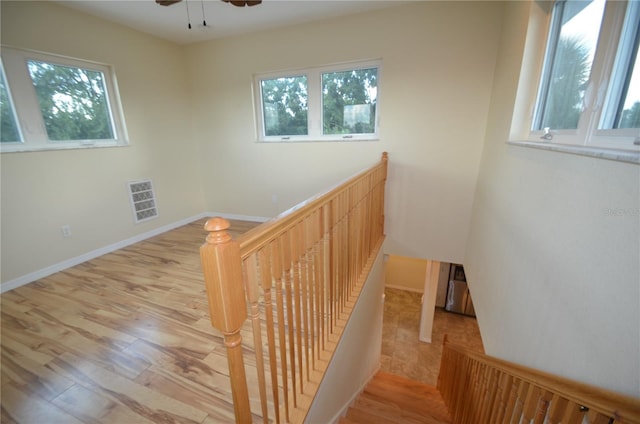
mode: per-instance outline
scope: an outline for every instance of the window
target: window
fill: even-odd
[[[256,94],[256,110],[258,125],[258,140],[263,141],[357,140],[372,140],[378,138],[378,98],[379,62],[368,62],[325,68],[316,68],[286,73],[260,75],[255,78]]]
[[[22,140],[15,116],[15,112],[12,99],[6,82],[4,67],[0,65],[0,117],[1,121],[0,136],[0,143],[20,142]]]
[[[640,1],[625,2],[600,0],[575,1],[565,0],[556,2],[553,8],[541,79],[531,127],[531,137],[538,140],[543,139],[559,143],[623,149],[634,149],[634,141],[637,147],[640,134],[640,74],[638,60],[638,46],[640,38]]]
[[[87,147],[102,147],[127,145],[126,135],[112,70],[109,66],[36,52],[2,47],[3,69],[1,83],[2,152],[9,152]]]

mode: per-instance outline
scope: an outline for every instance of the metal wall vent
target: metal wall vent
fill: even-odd
[[[129,187],[131,198],[131,203],[135,222],[138,223],[158,217],[158,212],[152,182],[151,180],[145,180],[143,181],[129,182]]]

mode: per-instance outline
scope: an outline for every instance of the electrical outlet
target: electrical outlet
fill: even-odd
[[[273,204],[277,204],[278,202],[278,196],[276,194],[272,194],[271,199]]]
[[[71,234],[71,229],[70,225],[63,225],[61,229],[63,237],[67,238],[70,237],[71,237],[72,233]]]

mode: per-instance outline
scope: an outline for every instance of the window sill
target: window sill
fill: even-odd
[[[629,163],[640,164],[640,151],[622,150],[570,145],[544,142],[526,141],[508,141],[507,143],[514,146],[519,146],[552,151],[572,154],[610,160]]]
[[[358,138],[360,137],[344,138],[321,138],[317,137],[303,138],[293,138],[279,137],[281,138],[257,139],[256,142],[259,143],[314,143],[318,142],[323,143],[332,143],[330,142],[342,143],[375,142],[381,140],[377,137],[366,137]]]
[[[23,145],[15,146],[17,145],[9,146],[0,146],[0,154],[11,153],[43,152],[48,151],[80,150],[81,149],[100,149],[107,148],[128,147],[130,143],[112,143],[114,144],[106,143],[86,143],[82,144],[62,144],[53,146],[51,145],[33,145],[27,146]]]

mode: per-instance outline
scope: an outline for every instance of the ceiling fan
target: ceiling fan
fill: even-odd
[[[263,0],[244,0],[240,1],[232,0],[222,0],[222,1],[233,4],[235,6],[241,7],[248,6],[252,6],[260,4]],[[155,0],[157,4],[164,6],[169,6],[182,1],[183,0]]]

